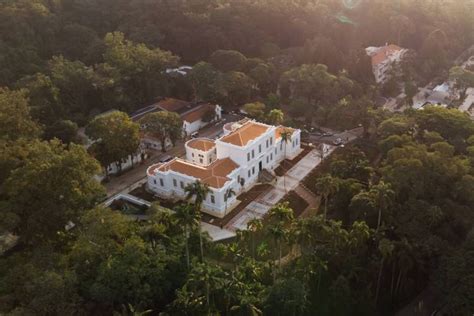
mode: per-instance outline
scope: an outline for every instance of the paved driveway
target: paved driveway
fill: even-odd
[[[263,194],[251,203],[231,220],[229,222],[225,227],[226,230],[233,231],[247,229],[247,223],[254,218],[263,218],[268,211],[284,197],[288,192],[297,188],[302,180],[315,168],[321,163],[320,153],[317,149],[313,149],[302,159],[297,163],[287,172],[285,176],[278,177],[275,185],[270,191]],[[336,147],[331,146],[327,152],[326,156],[332,153]]]

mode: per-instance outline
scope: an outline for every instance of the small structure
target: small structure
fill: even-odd
[[[390,77],[390,72],[395,64],[400,62],[408,51],[408,49],[405,49],[393,44],[387,45],[379,47],[370,47],[366,48],[366,53],[371,57],[372,67],[373,72],[377,83],[382,84],[386,82]]]
[[[176,158],[166,163],[161,163],[150,166],[147,171],[148,187],[154,193],[163,198],[182,199],[186,197],[185,188],[188,184],[199,181],[208,185],[211,192],[203,203],[203,211],[217,217],[224,217],[237,203],[236,196],[252,188],[258,181],[259,175],[265,170],[272,172],[283,159],[293,159],[301,152],[300,141],[301,131],[281,126],[273,126],[250,120],[245,120],[231,124],[225,124],[224,129],[224,135],[214,141],[202,138],[186,142],[186,159]],[[288,135],[285,142],[282,135]],[[236,195],[230,195],[231,189]]]
[[[138,121],[147,114],[160,111],[166,111],[178,113],[183,121],[183,135],[186,137],[191,135],[214,121],[222,119],[222,109],[220,105],[207,103],[208,102],[190,102],[173,98],[162,98],[153,104],[138,110],[130,115],[133,121]],[[146,148],[160,150],[161,148],[161,142],[151,135],[142,134],[142,142]],[[171,141],[166,139],[166,147],[171,146]]]

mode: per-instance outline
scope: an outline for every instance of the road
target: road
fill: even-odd
[[[304,140],[312,143],[324,143],[328,144],[333,145],[335,141],[339,138],[345,143],[352,141],[359,137],[363,134],[363,127],[358,127],[353,129],[342,132],[333,131],[326,128],[321,128],[326,132],[333,134],[329,136],[322,136],[315,133],[310,133]]]
[[[111,177],[109,182],[105,184],[108,198],[119,193],[127,193],[136,186],[146,181],[146,171],[149,166],[153,164],[158,163],[163,156],[168,155],[175,157],[183,157],[185,154],[184,141],[179,141],[174,148],[172,148],[165,152],[150,150],[148,159],[132,169],[125,171],[121,176]],[[222,131],[223,125],[228,122],[236,121],[242,118],[240,115],[228,114],[223,115],[224,120],[216,124],[212,124],[199,131],[199,137],[216,138]]]

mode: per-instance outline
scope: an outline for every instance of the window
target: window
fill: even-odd
[[[270,145],[274,144],[273,143],[273,139],[274,138],[270,137]]]
[[[194,153],[192,153],[192,157],[194,157]]]
[[[159,181],[160,181],[160,185],[163,186],[164,186],[164,183],[162,178],[160,178]]]
[[[256,157],[255,156],[254,150],[252,150],[252,158]]]
[[[247,161],[250,161],[250,153],[247,153]]]
[[[275,148],[275,155],[277,155],[277,148]]]
[[[250,179],[251,175],[251,170],[249,170],[248,172],[248,176]]]
[[[280,152],[282,150],[283,146],[283,139],[282,142],[280,144]]]
[[[215,204],[213,203],[215,203],[215,199],[214,195],[209,196],[211,197],[211,203]]]
[[[266,141],[266,148],[268,148],[269,144],[268,138]]]
[[[259,145],[259,153],[261,153],[262,149],[262,147],[260,143]]]
[[[239,176],[238,174],[237,181],[240,185],[241,179],[240,174]]]
[[[155,185],[157,184],[156,179],[154,179],[153,182]]]
[[[181,189],[184,189],[184,185],[183,181],[180,181],[180,185]]]
[[[267,156],[266,158],[266,162],[268,165],[269,161],[269,156]]]
[[[175,179],[173,179],[173,183],[174,187],[177,187],[177,180]]]
[[[209,158],[209,165],[212,161],[212,158]]]
[[[199,160],[201,164],[203,163],[203,159],[201,157]]]
[[[252,174],[255,174],[255,167],[252,167]]]
[[[273,159],[273,153],[271,153],[270,156],[270,161],[274,160]]]

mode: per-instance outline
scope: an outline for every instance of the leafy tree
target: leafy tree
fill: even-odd
[[[251,95],[253,84],[253,80],[246,75],[245,73],[232,71],[224,74],[222,78],[222,86],[224,91],[225,100],[232,105],[235,105],[247,102]]]
[[[7,198],[7,210],[17,217],[14,231],[19,234],[24,242],[30,244],[36,244],[57,238],[57,233],[64,230],[66,225],[70,222],[76,223],[83,211],[93,206],[104,195],[104,190],[98,182],[93,178],[100,170],[97,162],[89,156],[81,146],[71,144],[68,150],[56,140],[49,143],[35,145],[41,146],[42,150],[30,158],[20,167],[11,172],[2,189]]]
[[[105,34],[105,41],[106,49],[104,55],[104,59],[106,64],[111,66],[116,73],[115,77],[119,85],[132,102],[140,104],[150,101],[159,94],[166,94],[169,84],[164,74],[164,69],[177,66],[179,58],[166,51],[161,50],[157,48],[151,49],[143,44],[136,44],[129,40],[125,39],[124,34],[119,32]]]
[[[32,120],[28,106],[28,101],[25,91],[13,91],[7,88],[0,88],[0,139],[13,141],[23,137],[26,138],[34,138],[40,135],[40,128],[38,124]]]
[[[460,89],[464,89],[468,87],[474,86],[474,72],[463,68],[458,66],[454,66],[456,67],[451,68],[449,72],[449,76],[450,80],[455,80],[456,84]]]
[[[253,103],[247,103],[243,106],[243,110],[250,116],[259,119],[263,117],[265,112],[265,104],[264,104],[260,102],[255,102]]]
[[[61,120],[56,122],[47,128],[45,129],[44,138],[48,140],[55,138],[60,139],[63,143],[68,144],[72,142],[77,142],[78,125],[70,120]]]
[[[140,142],[139,129],[139,125],[131,120],[126,113],[115,111],[100,115],[93,119],[86,128],[86,133],[94,142],[90,148],[91,153],[100,161],[105,170],[106,175],[108,175],[108,166],[113,163],[117,164],[120,171],[122,167],[122,161],[127,159],[131,155],[133,156],[138,150]]]
[[[271,125],[279,125],[282,123],[283,123],[284,118],[284,114],[281,110],[277,109],[273,109],[269,111],[267,115],[267,119]]]
[[[139,122],[144,126],[143,130],[151,135],[160,139],[162,150],[164,153],[166,150],[166,141],[169,139],[175,147],[176,141],[181,138],[182,132],[182,121],[180,117],[177,113],[173,112],[165,111],[160,111],[158,112],[150,113],[144,116]]]
[[[244,55],[237,51],[231,50],[216,50],[210,57],[210,61],[215,67],[221,71],[225,72],[234,71],[241,71],[244,69],[247,59]]]
[[[202,100],[214,101],[220,97],[222,93],[222,89],[219,85],[222,75],[219,71],[214,68],[211,64],[204,62],[200,62],[195,64],[187,77],[191,84],[193,91],[195,99]]]

